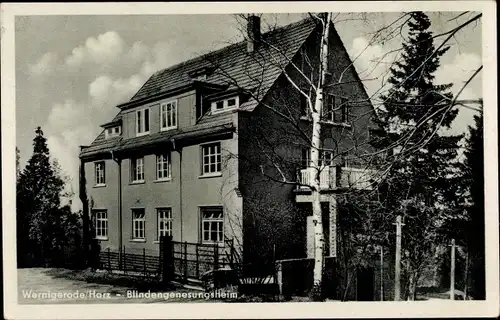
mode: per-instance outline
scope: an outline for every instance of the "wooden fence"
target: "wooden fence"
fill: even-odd
[[[136,249],[128,248],[124,246],[118,250],[113,250],[109,248],[101,250],[97,244],[94,245],[94,260],[92,264],[94,269],[101,269],[110,271],[117,270],[138,275],[161,277],[168,280],[175,278],[183,280],[194,279],[201,280],[204,274],[210,271],[233,265],[234,249],[233,240],[227,240],[222,244],[206,244],[172,241],[167,237],[161,237],[158,250],[140,249]]]

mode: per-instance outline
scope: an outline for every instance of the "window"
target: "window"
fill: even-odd
[[[172,210],[169,208],[160,208],[162,209],[157,209],[157,221],[158,231],[157,236],[158,234],[158,240],[159,240],[161,236],[172,236]]]
[[[140,157],[142,158],[139,158],[131,159],[131,178],[132,182],[143,182],[144,180],[144,158]]]
[[[221,150],[220,143],[212,143],[214,144],[202,145],[202,175],[208,175],[222,172],[221,171]]]
[[[347,123],[349,120],[349,102],[347,98],[340,98],[333,95],[327,94],[326,97],[326,102],[324,106],[323,120],[332,122],[337,123]]]
[[[166,153],[167,154],[161,154],[156,156],[156,166],[157,172],[156,179],[159,180],[166,180],[170,179],[171,175],[170,164],[170,154]]]
[[[213,102],[212,101],[211,108],[212,112],[218,112],[226,109],[232,109],[238,107],[239,101],[239,97],[237,96],[226,99]]]
[[[145,108],[147,109],[137,110],[136,115],[136,132],[138,136],[148,134],[150,129],[149,128],[149,108]]]
[[[325,150],[324,151],[320,151],[319,158],[319,163],[318,163],[320,167],[325,166],[329,166],[333,165],[333,161],[334,155],[333,151]],[[310,166],[310,149],[306,148],[302,149],[302,158],[301,156],[302,162],[301,160],[302,168],[306,168]]]
[[[168,130],[177,128],[177,101],[172,101],[170,102],[161,104],[161,130]]]
[[[310,114],[310,108],[308,104],[308,100],[306,96],[299,92],[300,97],[300,116],[303,117],[308,117]],[[311,88],[309,87],[304,87],[300,89],[302,90],[301,91],[307,94],[308,94],[309,98],[311,98]]]
[[[92,216],[94,224],[95,233],[95,237],[96,239],[107,240],[108,238],[108,228],[107,211],[105,210],[94,210]]]
[[[141,208],[143,209],[132,209],[132,219],[133,231],[132,229],[133,235],[132,239],[145,239],[145,209]]]
[[[121,134],[120,130],[121,132],[120,126],[116,126],[116,127],[107,128],[105,131],[105,137],[106,139],[118,136]]]
[[[223,219],[223,212],[222,207],[201,207],[202,223],[202,242],[223,242],[224,238]]]
[[[333,165],[333,153],[332,151],[328,151],[324,150],[326,151],[320,151],[319,167],[320,166],[329,166]]]
[[[105,185],[105,162],[103,161],[99,162],[96,162],[95,165],[95,185],[97,186],[101,185]]]

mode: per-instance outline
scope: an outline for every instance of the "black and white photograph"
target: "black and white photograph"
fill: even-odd
[[[496,316],[500,313],[496,47],[496,5],[493,1],[343,2],[212,3],[112,3],[2,4],[2,188],[4,299],[8,319],[45,318],[148,318],[307,317]]]

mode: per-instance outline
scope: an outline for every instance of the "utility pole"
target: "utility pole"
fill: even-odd
[[[401,264],[401,229],[404,224],[402,224],[401,219],[401,214],[396,217],[396,241],[395,264],[395,293],[394,300],[396,301],[400,301],[400,286]]]
[[[455,299],[455,239],[452,239],[451,248],[451,261],[450,280],[450,299],[453,300]]]
[[[384,281],[383,274],[384,276],[383,269],[383,247],[384,246],[380,245],[380,301],[384,301]]]

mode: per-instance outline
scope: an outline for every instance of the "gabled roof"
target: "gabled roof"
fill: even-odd
[[[192,75],[205,68],[211,71],[205,81],[213,84],[235,86],[242,88],[257,90],[256,95],[260,98],[266,93],[288,63],[301,47],[316,25],[312,19],[307,19],[273,30],[262,35],[262,43],[270,45],[271,49],[267,48],[263,45],[252,54],[248,54],[246,40],[173,66],[157,72],[151,76],[135,95],[131,98],[130,102],[147,98],[147,97],[165,92],[190,84],[193,80]],[[250,102],[240,108],[251,111],[256,106],[255,102]],[[276,47],[279,51],[272,49]]]

